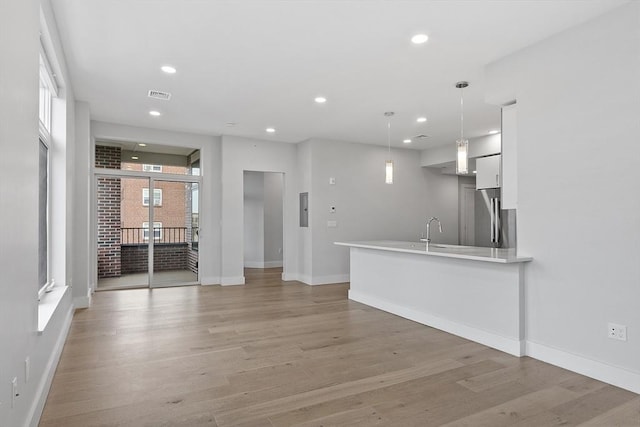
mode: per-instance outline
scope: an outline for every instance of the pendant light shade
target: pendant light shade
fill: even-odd
[[[385,183],[388,184],[393,184],[393,161],[388,159],[385,163]]]
[[[388,150],[388,160],[385,161],[385,184],[393,184],[393,161],[391,160],[390,145],[390,136],[391,122],[391,118],[394,114],[394,112],[384,112],[384,116],[388,118],[387,128]]]
[[[468,140],[464,138],[463,129],[464,112],[463,93],[463,89],[469,86],[469,83],[465,81],[461,81],[456,84],[456,88],[460,88],[460,95],[461,99],[460,103],[461,107],[461,127],[460,138],[456,142],[456,174],[469,174],[468,163]]]

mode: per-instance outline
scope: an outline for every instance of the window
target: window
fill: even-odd
[[[143,171],[148,172],[162,172],[162,165],[157,165],[143,164]]]
[[[153,200],[154,206],[162,206],[162,189],[154,189],[154,202]],[[149,204],[149,189],[147,188],[143,188],[142,191],[142,200],[143,206],[148,206]]]
[[[199,247],[199,183],[191,183],[191,216],[192,214],[191,223],[191,230],[192,250],[198,251]],[[200,175],[200,161],[196,159],[191,165],[191,169],[192,175]]]
[[[51,255],[50,213],[52,205],[50,187],[50,178],[51,174],[50,165],[50,153],[52,117],[52,103],[53,97],[57,96],[57,87],[49,64],[46,57],[42,52],[40,58],[39,83],[39,160],[38,213],[38,279],[37,286],[39,298],[54,286],[54,281],[51,276]]]
[[[51,133],[51,119],[52,99],[55,93],[56,93],[54,80],[46,59],[43,55],[40,55],[39,87],[39,117],[41,125],[46,131],[47,133]]]
[[[38,291],[39,295],[47,291],[51,284],[49,269],[50,262],[49,261],[49,148],[41,138],[39,144],[39,204],[38,208],[39,212],[38,217],[39,224],[38,235],[39,240],[38,245]]]
[[[154,240],[158,241],[162,239],[162,234],[163,229],[162,226],[162,222],[154,222],[153,225]],[[149,222],[143,222],[142,229],[143,227],[143,237],[145,241],[149,241]]]

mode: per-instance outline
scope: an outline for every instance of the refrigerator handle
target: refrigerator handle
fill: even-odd
[[[491,198],[491,241],[494,245],[494,246],[498,247],[500,242],[500,231],[501,226],[500,221],[500,202],[499,198]]]

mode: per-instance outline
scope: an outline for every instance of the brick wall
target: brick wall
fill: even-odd
[[[119,178],[99,178],[97,191],[98,203],[98,274],[98,278],[117,277],[121,275],[120,228],[121,224],[120,206],[121,200],[121,183]],[[96,146],[95,155],[95,166],[101,168],[120,169],[121,153],[120,147]]]
[[[158,244],[154,245],[154,271],[183,270],[187,268],[187,254],[188,250],[187,243],[180,243],[178,244]],[[122,257],[122,274],[140,273],[148,271],[148,245],[121,245]]]

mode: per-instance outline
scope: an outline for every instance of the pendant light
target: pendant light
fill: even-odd
[[[385,184],[393,184],[393,161],[391,160],[390,143],[391,118],[394,114],[394,112],[384,112],[384,116],[388,118],[387,128],[388,150],[388,159],[385,163]]]
[[[460,139],[456,141],[456,174],[468,174],[468,140],[464,139],[463,128],[463,114],[464,110],[463,95],[463,89],[469,86],[469,83],[465,81],[461,81],[456,83],[456,88],[460,88],[460,95],[461,99],[460,103],[461,107],[461,132]]]

